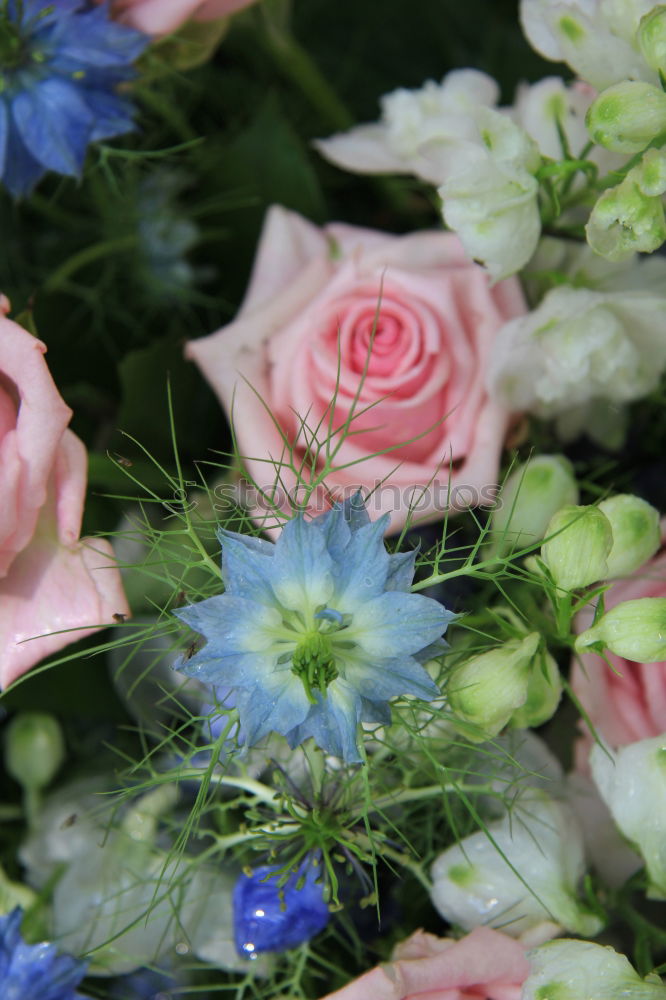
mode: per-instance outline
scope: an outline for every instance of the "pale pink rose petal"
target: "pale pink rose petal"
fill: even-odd
[[[518,942],[499,932],[480,926],[458,941],[451,942],[449,946],[437,950],[431,942],[423,944],[424,957],[402,958],[372,970],[323,1000],[443,1000],[465,1000],[476,997],[491,1000],[520,1000],[520,986],[529,973],[529,966],[524,949]],[[416,950],[420,947],[417,939]],[[408,941],[408,951],[412,948]]]
[[[297,214],[286,210],[277,204],[269,208],[264,223],[253,266],[250,282],[238,314],[238,318],[271,301],[275,296],[283,293],[288,285],[295,280],[314,257],[326,257],[330,249],[322,232],[319,228]]]
[[[114,16],[119,20],[149,35],[160,36],[174,32],[190,19],[206,21],[228,16],[256,1],[254,0],[192,0],[114,0],[112,7]]]
[[[432,956],[447,950],[455,944],[455,939],[442,938],[420,929],[414,932],[406,939],[395,946],[392,956],[393,960],[402,959],[418,959]]]
[[[194,19],[198,21],[207,21],[229,16],[249,6],[257,0],[206,0],[202,4],[201,2],[196,12]]]
[[[0,320],[0,394],[3,398],[2,411],[5,434],[0,438],[0,493],[2,500],[0,507],[0,576],[6,573],[14,557],[30,541],[39,511],[46,498],[47,483],[52,469],[54,452],[71,417],[71,411],[60,397],[43,357],[47,347],[17,324],[1,315]]]
[[[411,962],[401,961],[394,964],[399,970],[405,986],[404,994],[416,993],[435,988],[452,987],[468,988],[493,983],[520,984],[530,971],[524,948],[508,936],[484,927],[479,927],[455,943],[454,947],[428,958]]]
[[[598,735],[614,748],[645,739],[655,737],[666,731],[666,661],[642,664],[608,653],[607,658],[613,670],[597,655],[585,654],[573,661],[571,676],[572,687],[590,718]],[[666,551],[662,551],[630,577],[614,581],[605,596],[605,609],[609,610],[621,602],[648,597],[666,597]],[[588,774],[588,757],[592,741],[583,723],[581,729],[582,735],[576,750],[576,768]],[[587,607],[577,616],[575,626],[578,633],[592,625],[594,609]]]
[[[9,572],[0,583],[0,689],[4,688],[46,656],[112,622],[114,614],[130,615],[111,547],[108,542],[97,539],[77,541],[85,483],[86,457],[84,446],[68,431],[56,457],[56,469],[50,481],[48,499],[42,508],[31,543],[14,559]]]

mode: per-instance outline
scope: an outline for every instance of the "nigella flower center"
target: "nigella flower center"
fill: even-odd
[[[311,703],[316,704],[315,689],[323,693],[329,685],[338,675],[333,647],[329,637],[316,630],[306,634],[296,647],[292,656],[292,671],[301,679],[308,699]]]
[[[0,71],[4,71],[16,69],[28,62],[30,58],[29,48],[25,39],[22,35],[19,26],[10,19],[9,14],[0,14]]]
[[[302,681],[308,700],[313,704],[317,703],[315,691],[324,694],[329,684],[339,676],[335,647],[334,635],[347,628],[351,622],[351,616],[342,614],[336,610],[322,607],[315,613],[313,625],[301,637],[292,654],[291,661],[291,669]]]

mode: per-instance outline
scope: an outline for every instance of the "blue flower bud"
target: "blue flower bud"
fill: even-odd
[[[297,947],[321,931],[328,922],[330,914],[324,895],[320,872],[311,864],[291,874],[282,888],[278,885],[280,874],[274,867],[262,866],[249,875],[240,875],[233,892],[233,903],[236,946],[239,954],[253,959],[262,951],[282,951]]]

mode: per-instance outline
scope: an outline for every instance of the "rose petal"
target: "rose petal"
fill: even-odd
[[[56,470],[50,482],[48,501],[43,505],[32,541],[14,560],[8,573],[0,582],[0,688],[4,688],[44,657],[112,622],[114,614],[129,615],[129,610],[110,544],[97,538],[63,544],[62,538],[71,539],[75,527],[79,522],[85,484],[85,450],[71,432],[67,432],[66,441],[60,448],[56,457]]]

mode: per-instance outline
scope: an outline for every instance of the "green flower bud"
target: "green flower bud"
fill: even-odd
[[[612,547],[613,539],[610,522],[598,507],[588,506],[566,506],[556,513],[548,524],[547,531],[548,540],[542,545],[541,554],[557,585],[567,591],[579,589],[605,578],[608,572],[607,559]]]
[[[510,640],[494,649],[471,658],[453,669],[448,686],[448,705],[461,722],[471,724],[470,730],[464,725],[459,727],[471,741],[481,742],[498,734],[507,724],[516,710],[526,703],[533,661],[540,642],[540,635],[534,631],[523,639]]]
[[[561,677],[556,660],[546,651],[542,656],[536,656],[533,661],[529,677],[527,689],[527,696],[524,704],[511,715],[510,726],[521,728],[528,728],[538,726],[549,720],[554,714],[559,704],[562,691]]]
[[[541,540],[544,536],[550,519],[562,506],[574,504],[578,501],[578,490],[571,465],[567,459],[558,455],[540,455],[514,470],[503,485],[499,499],[501,504],[496,507],[492,517],[492,531],[499,554],[514,549],[518,549]]]
[[[640,81],[623,81],[604,90],[589,108],[586,118],[587,129],[594,142],[614,152],[633,154],[641,152],[655,137],[666,130],[666,94],[656,86]]]
[[[595,252],[614,262],[625,260],[637,252],[652,252],[660,247],[666,238],[666,223],[661,196],[666,190],[666,156],[662,150],[650,149],[619,185],[604,192],[596,202],[585,228],[588,243]]]
[[[641,18],[636,37],[642,56],[648,66],[654,70],[663,74],[666,70],[666,5],[661,4],[655,7]]]
[[[610,522],[613,536],[613,545],[607,560],[609,577],[625,576],[631,574],[653,556],[659,548],[661,540],[658,511],[641,498],[628,494],[620,494],[603,501],[598,505]]]
[[[47,786],[58,771],[65,757],[65,748],[61,728],[54,716],[45,713],[25,712],[15,716],[8,725],[5,736],[5,766],[10,775],[26,790],[37,791]]]
[[[608,611],[592,626],[577,637],[575,645],[576,652],[601,651],[604,647],[621,657],[641,663],[660,662],[666,660],[666,598],[648,597],[623,602]]]

